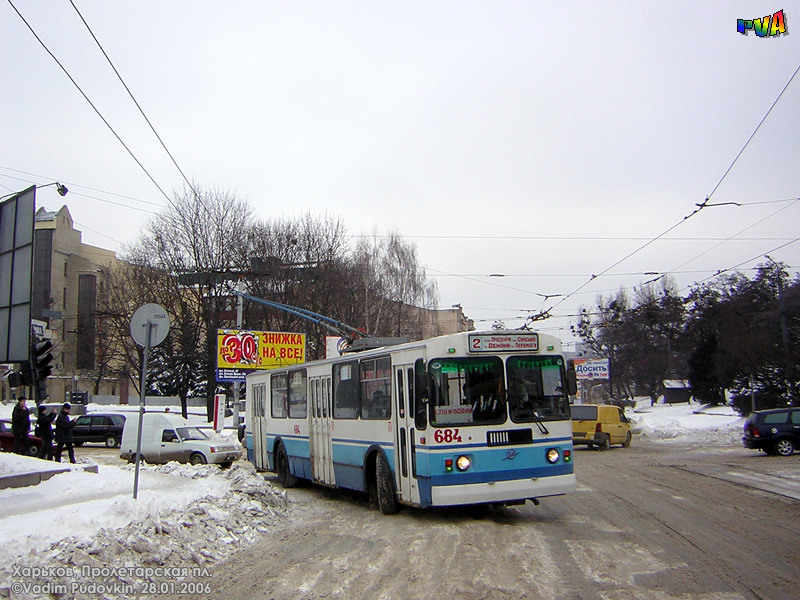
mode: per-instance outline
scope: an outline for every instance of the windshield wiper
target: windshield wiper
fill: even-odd
[[[549,435],[549,431],[541,420],[534,413],[533,416],[533,421],[537,426],[541,433],[545,435]]]

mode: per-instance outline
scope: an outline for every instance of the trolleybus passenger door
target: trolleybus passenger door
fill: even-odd
[[[333,415],[331,377],[328,376],[321,379],[320,401],[321,407],[321,429],[322,469],[324,482],[330,485],[336,485],[336,480],[333,465],[332,443],[333,429]]]
[[[252,440],[253,446],[253,458],[256,468],[261,469],[266,469],[269,467],[267,458],[265,430],[265,397],[266,393],[265,384],[254,384],[251,389],[252,393],[252,397],[248,399],[248,407],[250,408]]]
[[[311,408],[310,450],[311,454],[313,480],[319,482],[335,486],[335,479],[332,461],[332,416],[330,400],[330,389],[331,381],[330,377],[320,377],[310,380]]]
[[[415,438],[413,402],[414,368],[413,364],[395,365],[393,387],[395,394],[393,415],[394,419],[395,441],[395,470],[401,501],[415,504],[419,504],[419,491],[416,479],[416,469],[413,463]]]
[[[317,482],[324,481],[323,470],[324,451],[323,450],[324,440],[322,434],[321,385],[321,378],[309,379],[310,405],[311,416],[310,439],[310,447],[312,471],[312,479]]]

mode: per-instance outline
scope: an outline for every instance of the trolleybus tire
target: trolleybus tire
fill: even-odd
[[[291,488],[297,486],[297,477],[291,474],[288,458],[285,448],[282,442],[280,442],[276,450],[276,470],[279,482],[285,488]]]
[[[379,454],[376,459],[376,478],[377,500],[378,506],[382,514],[387,515],[397,513],[399,508],[396,500],[395,493],[394,483],[391,470],[383,454]]]

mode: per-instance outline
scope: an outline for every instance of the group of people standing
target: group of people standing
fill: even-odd
[[[65,446],[71,463],[75,463],[72,429],[76,423],[70,419],[70,403],[64,403],[58,415],[55,414],[55,409],[49,409],[44,406],[39,406],[36,426],[34,434],[42,440],[42,446],[39,457],[45,460],[53,460],[60,462]],[[29,433],[30,429],[30,411],[26,404],[27,400],[26,396],[21,396],[12,412],[12,430],[14,437],[14,453],[26,455],[29,453],[30,443]],[[56,448],[54,453],[53,444],[54,439],[56,443]],[[52,425],[55,420],[55,433]]]

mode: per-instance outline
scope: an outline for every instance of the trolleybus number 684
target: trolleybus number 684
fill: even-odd
[[[459,433],[459,429],[437,429],[434,433],[434,439],[436,443],[444,443],[461,442],[462,438]]]

